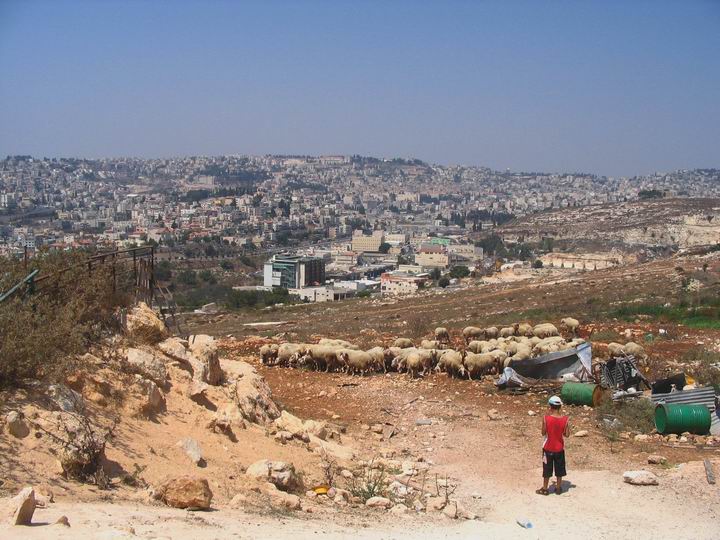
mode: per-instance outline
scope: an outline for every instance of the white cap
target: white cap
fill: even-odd
[[[561,398],[555,395],[550,397],[548,401],[549,405],[560,406],[563,404]]]

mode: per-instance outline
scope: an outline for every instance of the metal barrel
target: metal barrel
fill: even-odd
[[[564,403],[576,405],[582,405],[595,406],[600,402],[602,395],[602,391],[600,386],[595,384],[576,383],[572,382],[567,382],[562,386],[561,393],[561,397]]]
[[[709,409],[705,405],[682,404],[659,404],[655,410],[655,423],[657,431],[662,434],[680,434],[686,432],[694,434],[703,435],[709,432],[711,424],[711,417]]]

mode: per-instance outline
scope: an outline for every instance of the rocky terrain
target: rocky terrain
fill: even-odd
[[[538,242],[547,237],[553,238],[565,247],[601,248],[607,251],[614,249],[631,252],[643,248],[666,248],[679,249],[702,245],[716,244],[720,238],[720,199],[655,199],[613,204],[564,209],[525,216],[502,227],[499,232],[504,238],[519,239]]]
[[[551,538],[571,530],[586,537],[670,536],[695,539],[716,537],[718,487],[706,482],[702,459],[720,467],[720,441],[712,437],[672,438],[630,430],[608,439],[593,409],[569,406],[573,434],[568,441],[568,483],[562,496],[539,497],[541,435],[538,426],[550,389],[522,394],[497,392],[490,377],[475,382],[435,374],[416,379],[400,373],[361,376],[265,366],[259,359],[262,344],[333,337],[347,339],[366,347],[390,344],[396,337],[425,338],[439,322],[449,327],[452,343],[460,342],[462,326],[526,320],[558,322],[561,316],[574,315],[580,320],[579,334],[593,342],[594,356],[606,357],[608,342],[646,339],[649,376],[670,368],[687,368],[685,352],[701,347],[720,352],[720,331],[640,315],[625,321],[612,314],[614,307],[647,302],[670,303],[689,291],[713,291],[720,274],[720,258],[716,253],[681,257],[590,272],[539,271],[522,281],[468,282],[457,288],[403,300],[360,300],[342,304],[299,306],[235,315],[195,316],[187,340],[172,336],[152,312],[141,305],[128,318],[128,332],[88,352],[78,371],[52,386],[38,382],[2,392],[0,450],[3,521],[0,532],[4,538],[92,538],[308,537],[320,534],[366,538],[416,538],[498,536]],[[677,500],[692,511],[692,520],[677,520]],[[632,481],[651,485],[631,485],[623,475],[635,470]],[[102,466],[90,475],[93,458]],[[30,521],[34,527],[10,525]]]

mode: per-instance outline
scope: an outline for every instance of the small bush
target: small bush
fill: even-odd
[[[349,490],[351,494],[365,502],[373,497],[384,495],[385,489],[386,472],[384,466],[381,464],[376,465],[374,458],[368,464],[354,472],[354,476],[349,481]]]
[[[699,386],[720,386],[720,353],[715,352],[699,348],[695,348],[685,353],[681,359],[685,362],[691,364],[691,373]]]

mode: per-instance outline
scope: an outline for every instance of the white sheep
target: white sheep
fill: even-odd
[[[441,346],[440,342],[436,340],[427,340],[423,339],[421,342],[420,347],[422,349],[439,349]]]
[[[622,357],[626,355],[624,346],[622,344],[614,342],[608,343],[608,349],[609,357],[612,358],[618,357]]]
[[[533,329],[533,334],[537,337],[541,338],[545,338],[553,336],[558,336],[559,334],[557,327],[550,323],[542,323],[537,325]]]
[[[359,350],[359,347],[345,340],[325,338],[321,338],[318,343],[320,345],[339,347],[347,349],[355,350]]]
[[[483,330],[480,328],[472,326],[469,326],[464,328],[462,333],[466,343],[475,340],[484,336]]]
[[[479,378],[486,374],[491,372],[495,364],[493,357],[489,354],[481,354],[467,353],[463,361],[464,366],[469,380],[474,379],[472,377]]]
[[[493,327],[488,327],[483,330],[483,334],[486,340],[487,339],[495,339],[499,336],[499,331],[497,327],[491,326]]]
[[[279,346],[276,344],[266,344],[261,346],[260,351],[259,350],[262,363],[266,365],[272,365],[276,361],[278,353]]]
[[[644,348],[640,345],[634,342],[629,342],[624,345],[624,350],[625,354],[633,356],[639,360],[646,360],[648,356]]]
[[[450,336],[448,330],[444,327],[437,327],[434,332],[435,340],[441,343],[450,343]]]
[[[355,374],[365,375],[372,366],[372,357],[367,352],[349,349],[342,349],[338,354],[338,356],[342,362],[348,374],[354,375]]]
[[[533,337],[533,325],[526,323],[518,323],[516,333],[518,336]]]
[[[461,377],[465,375],[465,368],[463,364],[463,353],[449,349],[441,352],[435,371],[445,371],[448,376],[459,376]]]
[[[511,326],[512,327],[504,327],[500,329],[499,334],[502,337],[507,338],[511,337],[515,335],[515,328]]]
[[[398,338],[394,341],[393,345],[394,347],[403,348],[409,348],[414,347],[413,341],[411,339],[407,338]]]
[[[573,336],[577,336],[577,330],[581,324],[577,319],[569,317],[561,319],[561,325],[566,328],[571,332]]]

